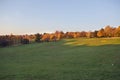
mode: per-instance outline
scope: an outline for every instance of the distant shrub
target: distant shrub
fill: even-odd
[[[29,40],[27,39],[22,39],[21,42],[23,44],[29,44]]]
[[[3,47],[9,46],[9,41],[4,39],[2,40],[0,40],[0,46]]]
[[[37,33],[36,35],[35,33],[35,42],[40,42],[41,40],[41,34]]]

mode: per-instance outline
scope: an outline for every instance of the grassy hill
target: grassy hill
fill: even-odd
[[[93,38],[89,39],[85,38],[81,38],[77,39],[67,39],[56,42],[36,43],[25,45],[9,47],[4,48],[0,48],[0,80],[120,80],[120,38]]]

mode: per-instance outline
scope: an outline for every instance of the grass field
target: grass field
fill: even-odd
[[[3,48],[0,48],[0,80],[120,80],[120,38],[101,38],[103,39],[93,38],[89,39],[85,38],[81,38],[77,39],[67,39],[56,42],[36,43],[25,45],[15,46]]]

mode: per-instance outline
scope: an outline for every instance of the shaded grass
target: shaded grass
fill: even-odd
[[[65,44],[71,42],[69,41],[73,42],[82,41],[82,39],[77,39],[71,40],[73,39],[66,39],[68,40],[63,40],[58,42],[40,43],[41,44],[37,43],[31,44],[14,47],[0,48],[0,80],[120,80],[120,76],[119,78],[120,72],[120,49],[120,45],[112,43],[115,45],[110,44],[110,45],[93,46],[78,45],[74,44],[64,45]],[[112,39],[111,41],[115,40],[116,43],[120,42],[119,41],[115,39]],[[89,39],[87,41],[92,40],[89,42],[93,41],[93,43],[96,41]],[[68,46],[70,45],[76,45],[74,46]],[[85,41],[84,38],[83,41]],[[102,40],[104,39],[99,39]]]

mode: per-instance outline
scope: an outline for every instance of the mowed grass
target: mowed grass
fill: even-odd
[[[98,38],[93,38],[89,39],[85,38],[80,38],[78,39],[67,39],[56,42],[36,43],[25,45],[9,47],[4,48],[0,48],[0,80],[120,80],[120,38]]]
[[[64,40],[68,42],[66,42],[66,45],[74,45],[72,46],[76,45],[74,46],[79,45],[77,46],[81,45],[92,46],[98,46],[105,45],[116,44],[120,44],[120,38],[116,37],[114,38],[84,38],[72,39],[68,39]]]

